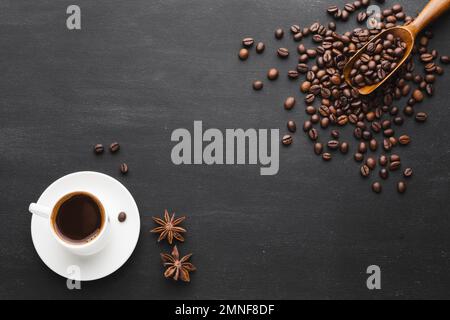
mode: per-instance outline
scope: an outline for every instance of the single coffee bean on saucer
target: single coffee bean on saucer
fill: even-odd
[[[124,212],[120,212],[118,216],[118,221],[122,223],[126,221],[127,217],[126,213]]]

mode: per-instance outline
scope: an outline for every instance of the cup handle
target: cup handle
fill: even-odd
[[[29,210],[31,213],[44,218],[49,218],[51,213],[51,209],[47,207],[35,203],[31,203],[29,207]]]

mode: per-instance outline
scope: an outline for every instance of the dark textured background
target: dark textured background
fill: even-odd
[[[1,0],[0,9],[0,298],[122,298],[189,299],[267,298],[275,299],[318,298],[447,298],[450,290],[450,250],[449,191],[450,125],[449,94],[450,69],[436,87],[437,95],[416,108],[429,111],[430,121],[421,126],[411,121],[400,131],[410,130],[413,140],[412,146],[399,150],[405,164],[416,169],[407,194],[399,196],[394,187],[396,179],[389,179],[381,196],[370,192],[370,182],[360,178],[357,165],[348,157],[338,156],[327,165],[313,155],[310,142],[299,132],[293,145],[280,151],[280,171],[277,176],[261,177],[256,166],[174,166],[170,159],[170,134],[176,127],[191,128],[194,120],[203,120],[205,128],[281,128],[282,135],[287,119],[294,118],[300,123],[306,118],[302,103],[289,113],[282,109],[283,98],[292,94],[300,97],[296,84],[282,77],[257,94],[251,90],[251,81],[264,76],[268,67],[277,66],[283,73],[295,64],[295,58],[280,62],[272,52],[282,44],[294,50],[290,35],[278,43],[273,37],[273,30],[279,26],[287,28],[294,23],[309,25],[316,20],[329,21],[324,9],[331,1],[287,0],[203,0],[75,1],[82,9],[82,31],[70,32],[65,27],[66,9],[73,1],[43,1]],[[120,179],[134,195],[141,212],[142,226],[140,241],[132,258],[121,270],[106,279],[84,284],[80,292],[67,291],[64,280],[47,269],[36,254],[31,241],[29,206],[51,182],[63,175],[80,170],[96,170]],[[153,227],[150,216],[162,214],[165,207],[187,216],[187,242],[179,248],[183,252],[194,251],[193,261],[199,269],[190,285],[177,284],[163,279],[159,253],[170,248],[158,244],[148,230]],[[267,42],[267,52],[242,64],[237,58],[241,38],[248,35]],[[450,54],[449,14],[434,25],[435,35],[431,45],[443,53]],[[381,265],[383,290],[375,292],[366,289],[366,267],[372,264]],[[119,154],[94,157],[91,147],[95,143],[108,144],[117,139],[123,147]],[[426,1],[401,1],[413,15]],[[122,160],[130,164],[130,176],[120,177],[117,167]],[[343,0],[333,2],[343,6]]]

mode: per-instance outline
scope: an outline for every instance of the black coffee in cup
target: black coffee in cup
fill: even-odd
[[[59,237],[66,242],[77,244],[83,244],[94,240],[101,231],[105,222],[105,215],[103,207],[99,200],[90,194],[83,192],[75,192],[65,196],[55,205],[52,215],[52,226]]]

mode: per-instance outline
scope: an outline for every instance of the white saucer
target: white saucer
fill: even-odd
[[[104,206],[107,212],[111,212],[111,236],[108,244],[102,251],[94,255],[85,257],[75,255],[66,251],[56,240],[51,233],[47,219],[33,215],[31,225],[31,231],[33,243],[38,254],[44,263],[53,271],[63,277],[70,278],[73,271],[72,266],[80,267],[80,281],[90,281],[100,279],[114,273],[129,259],[137,244],[140,232],[140,218],[138,208],[130,192],[118,181],[107,175],[95,172],[78,172],[62,177],[49,186],[40,197],[37,203],[46,206],[51,206],[65,194],[75,191],[86,191],[97,196]],[[117,215],[122,211],[127,213],[127,220],[123,223],[118,222]]]

